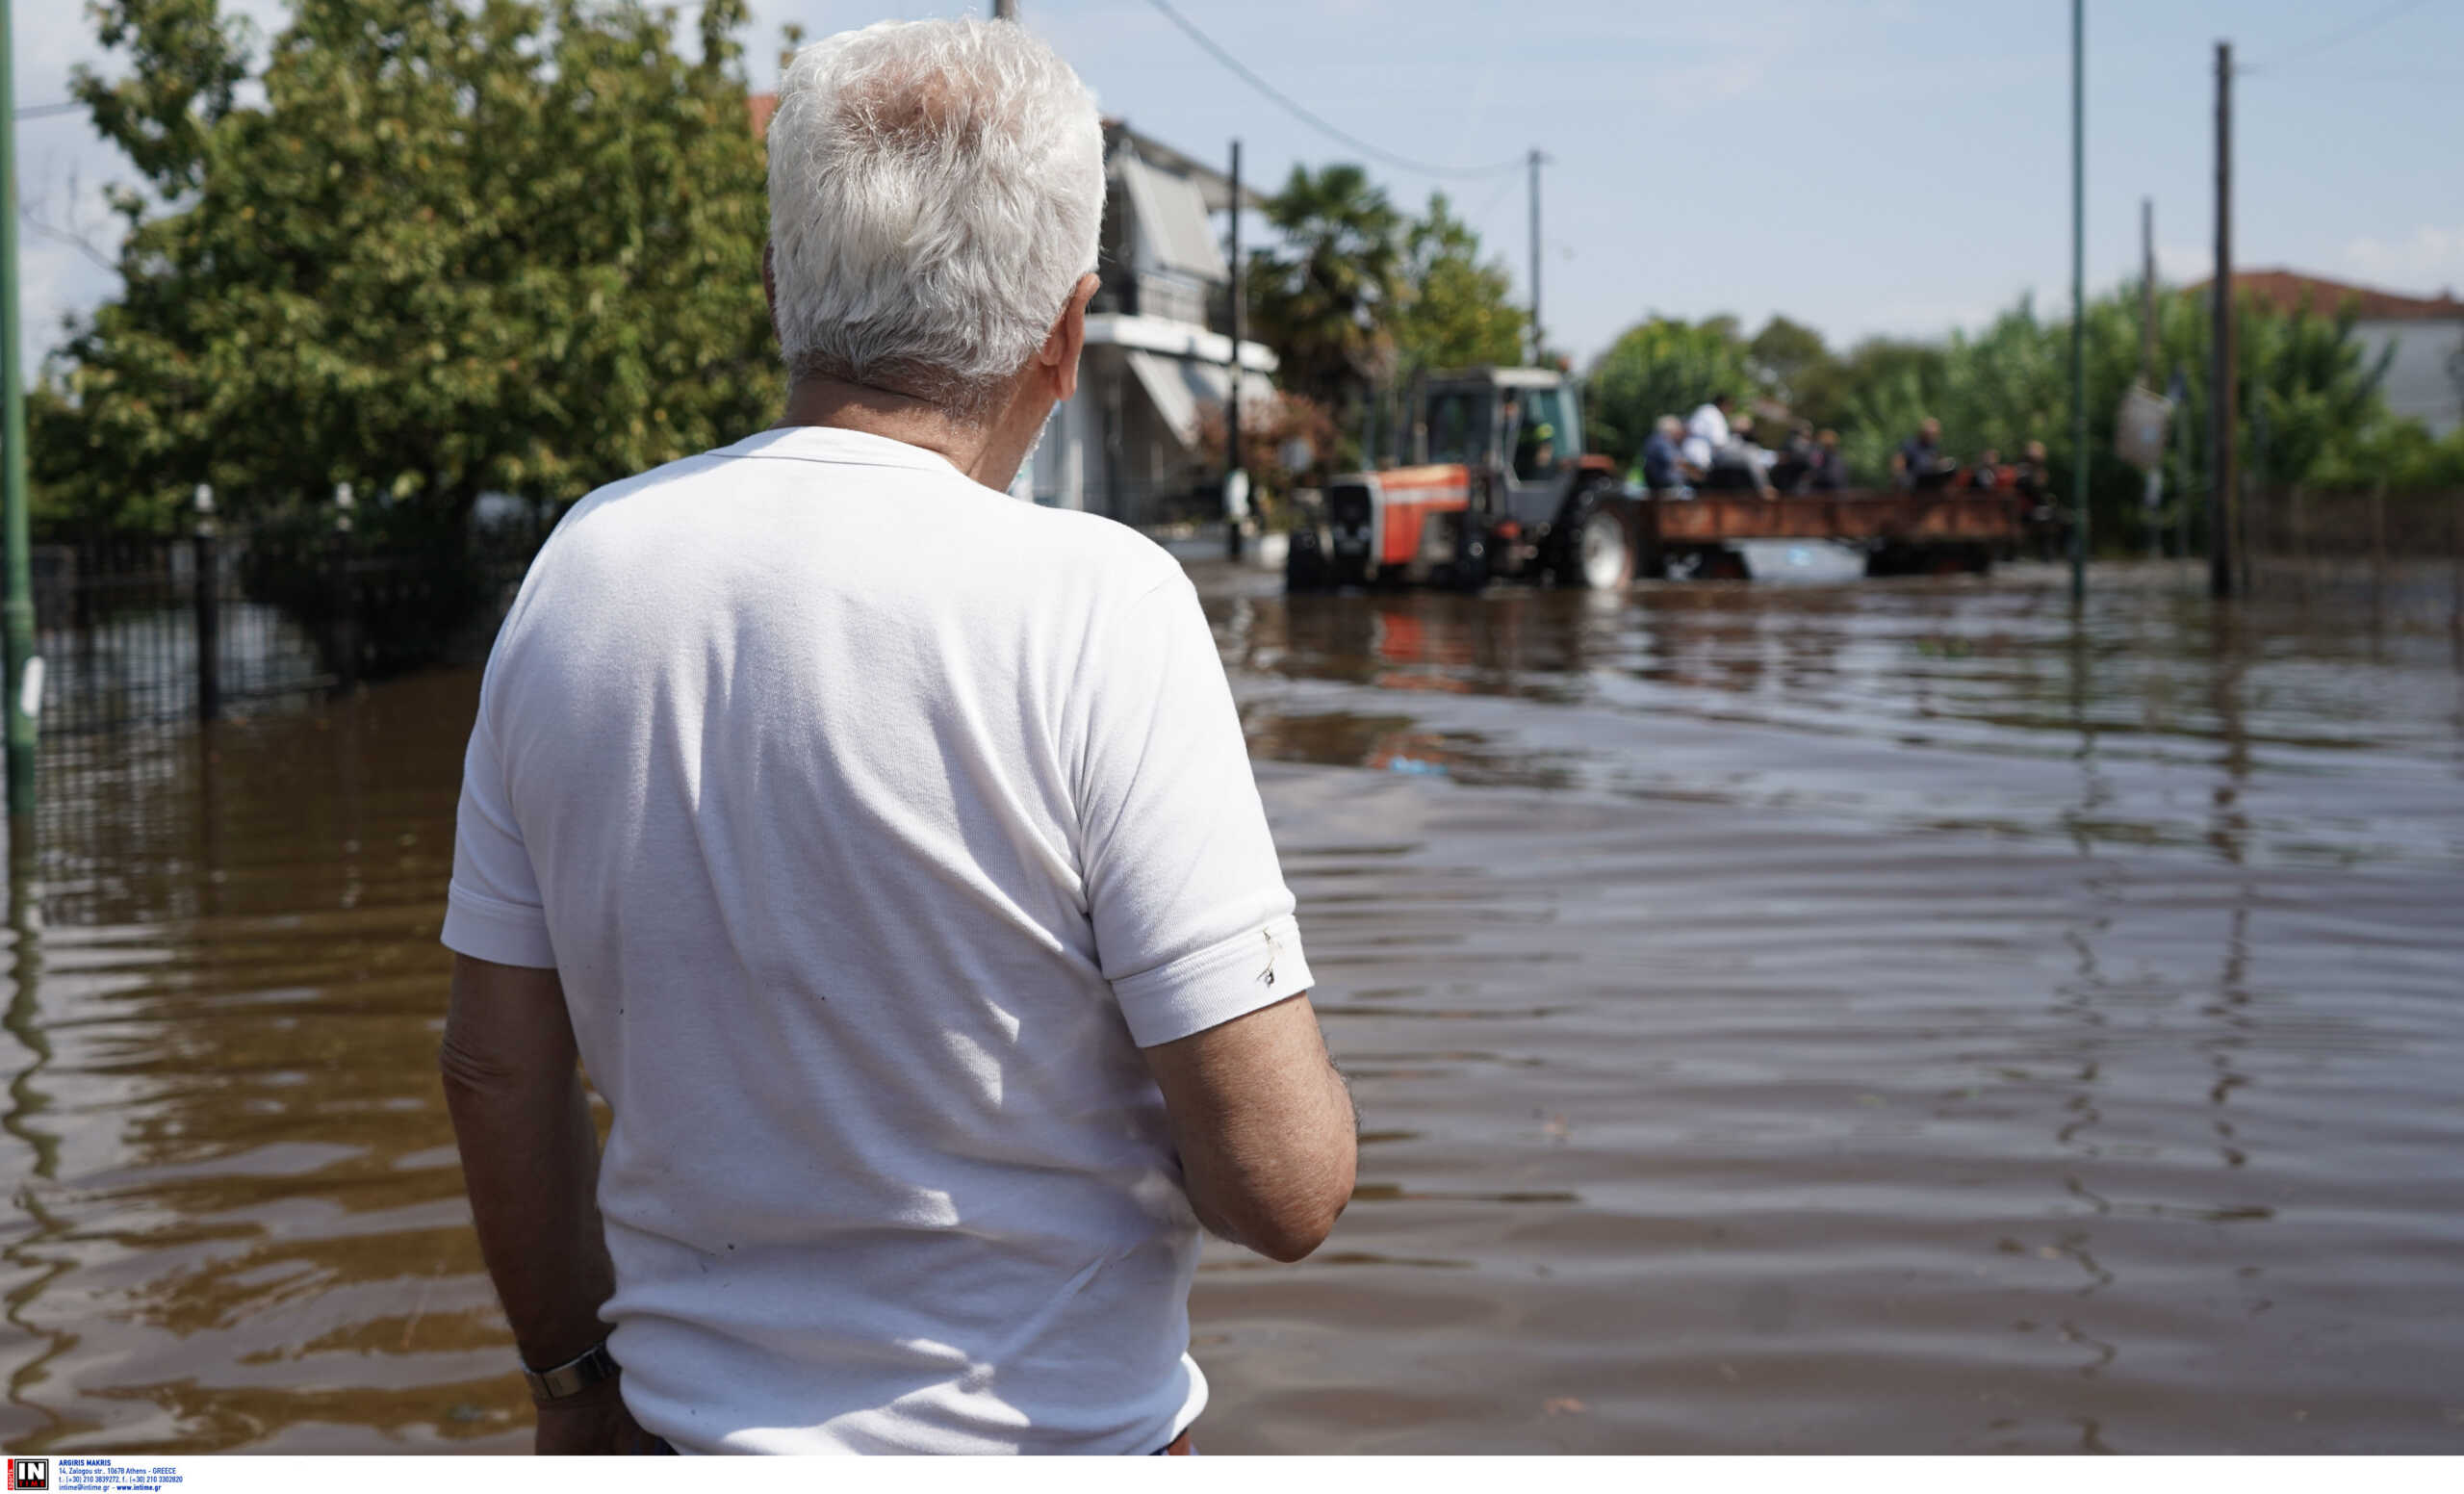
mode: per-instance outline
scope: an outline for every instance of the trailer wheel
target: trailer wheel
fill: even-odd
[[[1559,575],[1563,584],[1593,590],[1615,590],[1630,583],[1633,576],[1633,556],[1625,522],[1614,507],[1586,499],[1575,515],[1563,547]]]

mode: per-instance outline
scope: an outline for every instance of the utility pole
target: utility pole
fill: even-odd
[[[2070,538],[2071,592],[2074,605],[2084,603],[2086,592],[2086,563],[2090,541],[2088,422],[2085,386],[2084,205],[2085,82],[2084,48],[2084,0],[2072,0],[2072,143],[2073,234],[2072,256],[2073,318],[2070,344],[2073,469]]]
[[[1017,20],[1016,8],[1016,0],[992,0],[991,12],[993,20]]]
[[[2158,306],[2152,197],[2143,197],[2142,218],[2143,237],[2143,307],[2142,352],[2139,382],[2152,393],[2158,344]],[[2146,472],[2143,504],[2148,557],[2156,560],[2162,554],[2161,509],[2163,498],[2164,467],[2161,452],[2156,463]]]
[[[2210,400],[2210,462],[2211,491],[2208,519],[2211,596],[2220,600],[2235,595],[2233,536],[2237,514],[2237,360],[2232,235],[2232,50],[2230,41],[2219,41],[2216,54],[2216,262],[2212,284],[2214,327]]]
[[[13,850],[31,838],[30,822],[35,808],[37,727],[40,683],[39,665],[34,658],[34,606],[32,595],[17,234],[17,191],[10,2],[0,0],[0,543],[5,554],[5,605],[0,605],[0,619],[5,619],[5,694],[8,804]]]
[[[1242,193],[1242,145],[1237,138],[1230,144],[1230,263],[1229,310],[1230,342],[1228,393],[1226,400],[1226,441],[1224,487],[1227,558],[1237,561],[1244,557],[1245,542],[1241,506],[1246,493],[1235,494],[1242,468],[1241,412],[1243,374],[1242,348],[1246,328],[1241,238]]]
[[[2152,390],[2158,345],[2158,300],[2152,197],[2143,197],[2142,218],[2143,235],[2143,320],[2141,381]]]
[[[1542,325],[1542,295],[1541,168],[1546,158],[1536,146],[1528,152],[1530,313],[1531,363],[1537,367],[1541,362],[1545,347]]]

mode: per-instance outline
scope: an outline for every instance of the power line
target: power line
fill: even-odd
[[[38,106],[30,106],[14,110],[13,116],[17,119],[34,119],[54,116],[78,111],[85,107],[81,102],[65,101]]]
[[[1482,167],[1439,166],[1405,157],[1368,142],[1325,119],[1264,79],[1198,29],[1167,0],[1149,0],[1150,4],[1206,52],[1272,101],[1321,132],[1367,155],[1394,167],[1424,176],[1462,178],[1485,177],[1524,169],[1527,158],[1522,155],[1512,160]]]
[[[2305,45],[2275,56],[2261,64],[2245,66],[2240,71],[2249,73],[2301,60],[2356,39],[2410,12],[2427,4],[2429,0],[2396,0],[2391,4],[2383,6],[2348,25],[2323,35]]]

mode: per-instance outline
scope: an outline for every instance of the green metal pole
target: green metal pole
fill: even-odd
[[[2085,133],[2084,0],[2072,0],[2073,92],[2072,148],[2073,227],[2072,263],[2073,318],[2070,344],[2071,406],[2073,450],[2072,519],[2070,533],[2071,591],[2074,603],[2083,603],[2086,595],[2086,567],[2090,539],[2089,486],[2089,447],[2085,368],[2084,223]]]
[[[0,606],[0,620],[5,620],[5,691],[8,811],[13,824],[23,826],[35,811],[37,721],[24,688],[35,647],[27,485],[25,398],[22,366],[17,240],[17,187],[10,2],[0,0],[0,547],[5,547],[5,605]],[[13,830],[13,844],[24,833]]]

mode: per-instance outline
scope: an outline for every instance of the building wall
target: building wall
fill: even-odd
[[[2356,332],[2373,358],[2390,345],[2395,349],[2381,389],[2389,406],[2397,415],[2421,420],[2434,434],[2443,436],[2464,423],[2464,321],[2409,320],[2399,322],[2364,322],[2356,324]]]
[[[1127,524],[1142,526],[1175,521],[1193,507],[1194,496],[1215,479],[1161,416],[1128,366],[1122,348],[1091,345],[1083,351],[1078,394],[1056,408],[1029,468],[1035,502],[1099,512]]]

